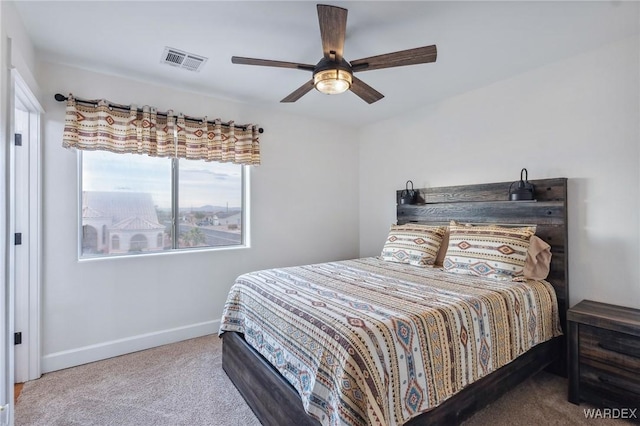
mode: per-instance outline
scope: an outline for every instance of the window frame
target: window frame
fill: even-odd
[[[244,249],[251,247],[250,242],[251,229],[250,222],[250,166],[241,164],[241,176],[242,228],[240,244],[224,246],[192,247],[177,247],[177,240],[179,224],[178,218],[179,190],[179,158],[167,158],[167,161],[171,161],[171,197],[172,219],[171,234],[172,248],[166,250],[136,253],[110,254],[97,256],[83,255],[82,251],[83,235],[82,210],[83,177],[83,150],[77,150],[77,206],[76,210],[77,216],[77,258],[79,262],[98,261],[123,258],[173,255],[198,252],[221,251]],[[191,161],[186,158],[182,161]]]

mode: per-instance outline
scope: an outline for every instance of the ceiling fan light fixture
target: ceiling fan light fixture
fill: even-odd
[[[350,89],[352,82],[352,76],[350,72],[340,69],[327,69],[319,71],[313,76],[314,86],[319,92],[326,94],[340,94]]]

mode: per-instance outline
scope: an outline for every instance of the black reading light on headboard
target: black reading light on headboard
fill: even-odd
[[[512,201],[533,200],[534,198],[535,187],[532,183],[528,182],[528,172],[526,168],[521,169],[520,181],[518,182],[514,182],[510,185],[509,190],[509,200]],[[513,187],[515,183],[518,184],[516,188]],[[524,179],[522,178],[524,173]]]
[[[417,201],[417,191],[414,190],[413,186],[413,182],[409,179],[406,183],[405,191],[404,189],[401,193],[400,200],[400,204],[415,204]],[[409,189],[409,184],[411,184],[411,189]]]

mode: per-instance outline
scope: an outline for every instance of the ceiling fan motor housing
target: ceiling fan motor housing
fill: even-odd
[[[318,72],[329,70],[342,70],[352,74],[352,70],[350,65],[344,58],[340,62],[323,57],[316,65],[313,72],[314,77]]]

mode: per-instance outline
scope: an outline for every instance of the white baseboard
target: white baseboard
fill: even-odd
[[[41,360],[41,372],[45,373],[63,369],[101,360],[159,346],[216,333],[218,332],[221,320],[214,320],[181,327],[144,334],[69,350],[54,353],[43,356]]]

